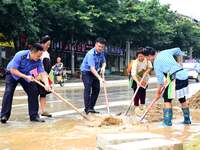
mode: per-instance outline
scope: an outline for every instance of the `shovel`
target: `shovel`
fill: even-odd
[[[128,113],[131,107],[137,93],[140,87],[141,86],[137,86],[136,92],[135,90],[133,97],[132,95],[132,97],[131,102],[127,110],[124,115],[127,116]],[[140,85],[142,83],[145,77],[144,75],[140,81]],[[146,89],[147,84],[145,87]]]
[[[160,97],[158,98],[153,99],[151,103],[147,106],[147,108],[142,116],[141,115],[140,122],[144,119],[147,114],[151,109],[153,105],[157,102],[164,92],[166,88],[169,84],[168,82],[166,85],[162,87],[160,94]]]

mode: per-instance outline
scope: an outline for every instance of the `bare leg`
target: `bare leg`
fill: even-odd
[[[41,113],[44,113],[45,112],[46,102],[46,98],[44,97],[40,97],[40,105]]]
[[[40,97],[40,102],[41,114],[42,116],[51,117],[53,116],[49,113],[45,111],[46,107],[46,97]]]
[[[165,102],[164,104],[164,108],[172,108],[172,103],[170,102]]]

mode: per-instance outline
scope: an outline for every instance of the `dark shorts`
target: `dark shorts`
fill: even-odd
[[[37,85],[38,87],[40,97],[46,97],[46,95],[52,93],[47,91],[46,92],[45,88],[41,87],[43,86]],[[41,80],[40,82],[44,84]]]
[[[182,80],[176,79],[176,90],[179,90],[184,88],[188,86],[188,79],[184,80]]]
[[[176,84],[175,82],[176,86],[175,90],[176,88],[176,90],[180,90],[188,86],[188,79],[184,80],[182,80],[176,79]],[[164,101],[165,100],[169,99],[168,98],[168,86],[167,86],[163,94]]]

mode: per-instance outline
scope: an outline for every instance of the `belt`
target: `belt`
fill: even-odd
[[[174,80],[176,77],[176,73],[184,69],[182,68],[176,71],[170,75],[170,80]]]

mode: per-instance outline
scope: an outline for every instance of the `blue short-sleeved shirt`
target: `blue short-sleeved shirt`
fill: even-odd
[[[30,75],[30,71],[36,68],[37,68],[38,73],[44,72],[44,67],[43,69],[42,61],[40,60],[36,61],[32,60],[30,60],[30,50],[24,50],[17,52],[14,57],[9,63],[7,66],[7,70],[11,70],[9,69],[14,68],[18,70],[22,73],[28,75]],[[15,80],[19,80],[17,79],[21,78],[15,75],[12,75]]]
[[[80,68],[81,71],[90,71],[90,69],[91,67],[95,67],[96,70],[99,71],[102,63],[106,62],[104,52],[98,53],[96,51],[94,47],[92,50],[91,48],[91,50],[87,52],[86,56],[85,56]]]
[[[154,68],[158,82],[158,83],[163,85],[164,83],[164,73],[168,73],[172,74],[177,71],[176,76],[177,79],[182,80],[186,80],[188,77],[188,73],[185,69],[180,71],[179,72],[178,70],[182,69],[181,65],[177,63],[173,56],[182,56],[183,54],[183,52],[179,49],[181,48],[174,48],[170,49],[164,50],[158,53],[154,61]]]

